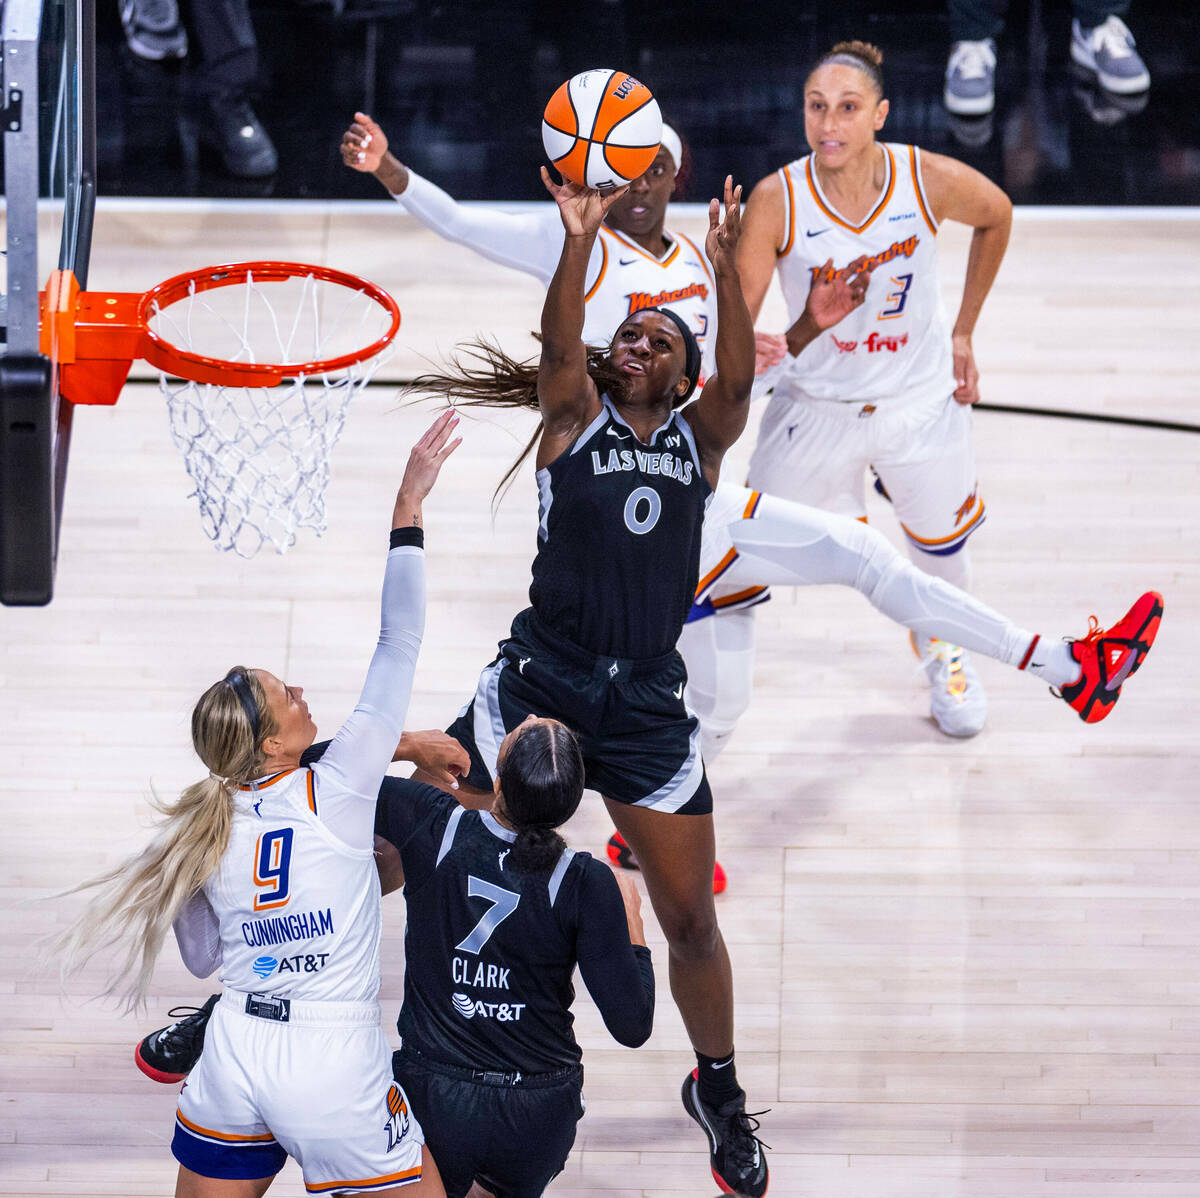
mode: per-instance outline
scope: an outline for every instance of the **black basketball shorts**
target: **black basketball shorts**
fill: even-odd
[[[476,692],[447,731],[467,749],[472,765],[465,781],[478,789],[492,789],[499,747],[506,734],[531,715],[558,719],[576,733],[584,760],[587,786],[614,801],[676,814],[706,814],[712,811],[712,798],[701,755],[699,721],[683,702],[687,668],[676,650],[653,659],[625,660],[594,656],[547,629],[528,608],[514,619],[511,636],[500,644],[499,656],[482,672]]]
[[[538,1198],[566,1164],[583,1111],[581,1066],[541,1075],[491,1074],[444,1065],[401,1049],[393,1055],[393,1074],[403,1088],[424,1133],[425,1142],[441,1174],[448,1198],[464,1198],[475,1179],[498,1198]]]

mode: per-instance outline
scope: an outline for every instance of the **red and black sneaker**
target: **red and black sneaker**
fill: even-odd
[[[767,1113],[763,1111],[748,1115],[745,1109],[745,1093],[739,1089],[736,1097],[717,1108],[707,1106],[700,1097],[698,1071],[694,1069],[684,1080],[681,1095],[686,1112],[704,1130],[710,1144],[710,1166],[712,1174],[722,1192],[747,1198],[762,1198],[769,1186],[769,1171],[763,1148],[768,1147],[756,1135],[759,1124],[756,1116]]]
[[[177,1007],[167,1012],[176,1021],[144,1038],[135,1049],[135,1062],[140,1070],[153,1080],[167,1084],[176,1084],[185,1080],[201,1055],[208,1020],[220,996],[213,994],[201,1008]]]
[[[1139,668],[1152,646],[1158,631],[1164,607],[1162,595],[1152,591],[1143,594],[1121,620],[1108,629],[1101,629],[1095,615],[1089,618],[1089,631],[1084,638],[1071,642],[1071,653],[1081,666],[1081,674],[1077,682],[1061,688],[1060,695],[1088,724],[1098,722],[1107,716],[1119,697],[1122,685]]]
[[[619,833],[615,831],[607,843],[606,850],[610,861],[618,868],[630,870],[639,870],[638,864],[631,848]],[[727,875],[719,862],[715,862],[713,876],[713,894],[721,894],[727,888]]]

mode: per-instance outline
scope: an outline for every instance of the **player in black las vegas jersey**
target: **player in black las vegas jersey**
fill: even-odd
[[[563,720],[579,737],[588,787],[600,791],[621,834],[634,851],[668,943],[672,991],[697,1055],[698,1082],[714,1169],[727,1189],[756,1198],[767,1189],[767,1165],[746,1115],[734,1068],[732,969],[717,923],[712,887],[715,848],[711,796],[701,757],[698,721],[684,704],[685,668],[675,646],[695,593],[703,505],[717,482],[724,454],[744,428],[754,374],[754,338],[734,258],[740,229],[740,193],[727,178],[723,206],[713,199],[705,248],[712,264],[718,311],[715,373],[685,408],[700,375],[700,353],[690,328],[669,310],[643,309],[621,322],[607,351],[589,351],[583,342],[586,268],[598,228],[614,198],[570,184],[555,185],[542,173],[565,227],[565,244],[541,314],[542,353],[535,369],[515,362],[491,345],[468,348],[483,367],[421,377],[414,389],[451,396],[460,405],[537,406],[542,419],[536,458],[540,516],[529,608],[517,616],[495,662],[483,671],[474,697],[449,730],[472,757],[463,792],[488,797],[503,737],[531,714]]]
[[[559,721],[530,719],[507,736],[500,750],[497,787],[489,810],[466,810],[442,791],[408,780],[388,779],[380,793],[375,830],[381,838],[380,870],[385,890],[403,882],[407,911],[404,1001],[398,1023],[403,1045],[392,1062],[441,1170],[448,1198],[462,1198],[476,1179],[498,1198],[536,1198],[565,1164],[582,1110],[581,1052],[572,1031],[573,973],[576,965],[609,1030],[620,1043],[636,1048],[648,1038],[654,1017],[654,978],[634,885],[588,854],[571,852],[554,829],[573,814],[582,796],[584,765],[575,737]]]

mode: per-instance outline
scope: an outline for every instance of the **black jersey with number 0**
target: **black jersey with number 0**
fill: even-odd
[[[643,444],[605,396],[601,412],[570,448],[536,474],[539,488],[538,551],[532,567],[531,603],[539,618],[556,632],[593,654],[629,659],[655,657],[674,649],[696,594],[703,512],[710,490],[702,474],[692,429],[677,411]]]
[[[630,944],[622,899],[610,869],[585,853],[564,852],[553,870],[519,874],[506,864],[515,835],[486,812],[466,811],[443,792],[405,779],[385,778],[377,808],[376,832],[397,847],[403,863],[407,909],[404,998],[398,1026],[404,1045],[438,1062],[479,1070],[546,1073],[579,1063],[581,1054],[572,1031],[573,973],[576,963],[609,1031],[623,1044],[636,1047],[649,1036],[653,1020],[654,982],[649,949]]]

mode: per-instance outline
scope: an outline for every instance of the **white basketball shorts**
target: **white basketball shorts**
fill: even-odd
[[[247,1005],[279,1014],[281,1000],[226,990],[207,1026],[203,1053],[181,1092],[172,1149],[179,1163],[205,1177],[232,1179],[273,1177],[289,1154],[300,1164],[308,1193],[370,1192],[420,1181],[424,1136],[391,1069],[391,1051],[381,1027],[378,1003],[290,1002],[286,1022],[247,1013]]]
[[[765,413],[749,469],[749,484],[762,492],[862,519],[866,516],[864,490],[867,468],[874,467],[910,543],[924,552],[941,555],[956,552],[983,521],[985,510],[978,488],[970,406],[958,404],[951,396],[899,403],[859,404],[774,395]]]

